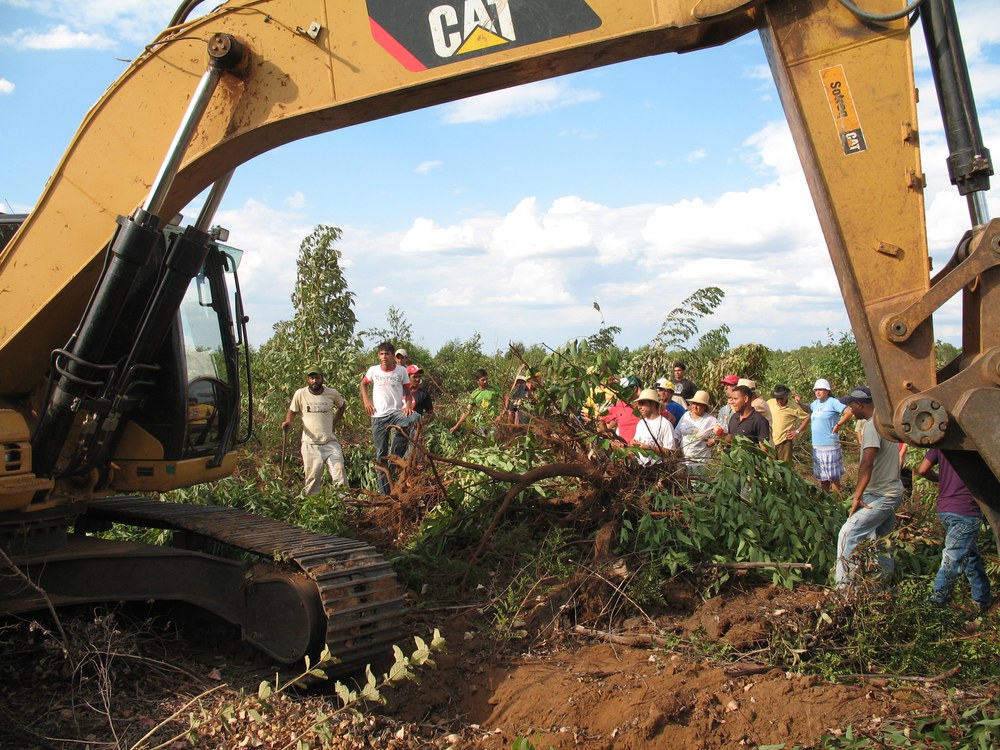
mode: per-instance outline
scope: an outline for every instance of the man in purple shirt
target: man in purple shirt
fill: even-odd
[[[980,510],[971,493],[943,454],[938,449],[930,449],[916,470],[918,474],[939,485],[937,506],[938,516],[946,532],[941,565],[935,579],[929,600],[933,603],[942,605],[950,602],[955,581],[963,571],[970,582],[972,598],[978,606],[981,613],[985,614],[994,602],[989,581],[977,545],[977,537],[980,527]]]

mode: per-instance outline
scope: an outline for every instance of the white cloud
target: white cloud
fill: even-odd
[[[147,43],[166,26],[177,6],[177,0],[89,0],[82,2],[75,0],[0,0],[0,4],[27,10],[40,16],[53,19],[70,35],[81,34],[87,37],[118,41],[142,44]],[[192,12],[193,18],[208,12],[211,8],[207,6]],[[23,33],[38,34],[37,31],[22,30]],[[66,47],[37,47],[41,49],[53,49]]]
[[[684,157],[684,161],[688,163],[693,163],[707,158],[707,152],[703,149],[697,149],[697,150],[690,152]]]
[[[495,293],[485,299],[486,305],[504,304],[542,306],[546,307],[572,304],[574,299],[571,293],[565,288],[564,267],[555,260],[527,260],[513,265],[502,287]]]
[[[409,231],[405,234],[400,243],[400,249],[406,253],[424,253],[457,251],[467,249],[473,245],[475,237],[475,231],[473,227],[468,225],[462,226],[438,227],[433,220],[424,218],[417,218]]]
[[[425,174],[443,165],[443,162],[439,160],[427,160],[418,165],[414,171],[420,174]]]
[[[549,211],[543,213],[538,206],[537,199],[533,197],[523,199],[501,222],[492,235],[492,247],[505,260],[568,253],[592,246],[594,239],[591,226],[592,219],[606,209],[573,196],[557,199]]]
[[[445,123],[458,124],[478,122],[491,122],[510,117],[520,117],[559,109],[577,104],[595,101],[601,97],[599,91],[574,88],[570,82],[564,79],[537,82],[476,96],[446,105],[443,109]]]
[[[470,285],[456,289],[446,287],[427,295],[426,301],[428,305],[435,307],[467,307],[471,306],[475,297],[475,291]]]
[[[13,93],[15,89],[15,84],[3,78],[0,78],[0,95]]]
[[[301,191],[296,191],[285,198],[283,202],[286,207],[296,211],[305,209],[308,204],[305,194]]]
[[[446,224],[429,215],[414,219],[409,229],[359,229],[344,225],[343,264],[350,287],[358,292],[359,329],[382,324],[388,305],[404,310],[419,338],[432,349],[453,338],[483,332],[485,345],[505,346],[508,340],[543,341],[556,346],[569,338],[589,335],[600,325],[591,304],[599,299],[607,324],[623,327],[623,345],[638,346],[653,338],[665,315],[698,288],[715,284],[726,291],[725,303],[702,329],[729,323],[733,343],[755,341],[786,350],[849,328],[845,307],[787,126],[772,122],[745,139],[737,151],[738,157],[755,166],[759,180],[749,189],[687,198],[670,203],[610,207],[569,194],[546,204],[529,195],[503,211],[492,209]],[[234,230],[234,244],[249,245],[243,282],[255,316],[288,317],[298,244],[316,222],[304,222],[301,214],[274,210],[252,201],[223,221]],[[942,163],[928,172],[927,200],[931,243],[952,248],[968,222],[965,204],[943,178],[945,148],[942,134],[933,131],[922,137],[926,159]],[[940,338],[960,329],[953,306],[938,312],[936,332]],[[1000,139],[1000,115],[990,113],[983,119],[985,139]],[[247,223],[236,231],[236,218]],[[269,336],[270,319],[262,330]]]
[[[745,68],[742,73],[743,78],[754,80],[763,80],[768,82],[772,81],[773,78],[771,70],[768,65],[759,65],[756,66]]]
[[[45,32],[38,32],[21,29],[0,37],[0,44],[21,49],[40,50],[98,49],[107,49],[114,46],[115,42],[102,34],[79,31],[73,31],[65,25],[58,25]]]

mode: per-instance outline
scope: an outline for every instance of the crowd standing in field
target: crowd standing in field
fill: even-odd
[[[576,419],[606,435],[620,448],[628,447],[633,460],[641,467],[681,466],[688,481],[707,478],[718,449],[726,450],[741,438],[778,461],[791,462],[795,441],[808,427],[811,432],[812,471],[823,491],[839,493],[845,469],[839,429],[851,418],[857,419],[856,433],[861,453],[858,476],[847,518],[838,535],[834,586],[843,589],[853,584],[859,566],[854,551],[865,540],[877,544],[894,528],[897,510],[904,497],[906,446],[884,438],[874,427],[875,404],[870,389],[859,385],[843,398],[834,398],[829,381],[821,377],[814,383],[814,400],[809,404],[785,385],[775,385],[767,402],[757,392],[756,381],[730,373],[718,383],[725,395],[717,415],[713,415],[711,394],[688,379],[686,364],[675,362],[672,380],[662,376],[648,389],[636,375],[617,376],[605,367]],[[434,419],[433,397],[424,382],[424,369],[409,361],[408,352],[384,341],[377,347],[378,363],[368,368],[358,386],[371,426],[379,494],[389,495],[397,468],[387,457],[403,456],[420,435],[420,428]],[[955,582],[964,572],[979,610],[986,612],[995,602],[976,541],[981,522],[979,507],[941,451],[929,450],[919,466],[918,474],[939,484],[938,515],[945,532],[945,546],[929,602],[944,605],[950,600]],[[343,418],[347,403],[338,391],[325,386],[322,372],[312,367],[307,374],[307,386],[296,390],[281,427],[286,436],[298,414],[303,424],[301,450],[305,475],[304,495],[319,494],[325,467],[336,485],[347,485],[343,451],[333,427]],[[538,413],[542,373],[526,365],[519,370],[506,396],[491,384],[486,369],[473,372],[475,384],[451,433],[464,428],[483,438],[502,426],[524,428],[545,415]],[[894,568],[886,547],[877,547],[880,575],[887,579]],[[744,497],[751,476],[739,480]]]

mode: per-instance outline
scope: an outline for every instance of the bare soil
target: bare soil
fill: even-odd
[[[413,598],[408,628],[426,639],[436,626],[447,639],[448,653],[436,657],[437,668],[420,670],[421,685],[408,683],[386,692],[388,703],[359,716],[341,715],[328,724],[333,739],[309,747],[352,748],[510,748],[519,736],[539,749],[736,748],[786,743],[809,745],[826,733],[851,726],[864,732],[914,712],[932,712],[945,688],[929,684],[861,680],[841,685],[767,665],[766,641],[779,628],[800,627],[827,597],[825,590],[804,588],[792,592],[767,586],[731,591],[703,602],[681,586],[669,592],[671,614],[627,621],[612,633],[576,625],[554,615],[558,603],[547,599],[502,639],[479,606],[446,606]],[[7,686],[0,724],[0,747],[10,750],[128,748],[177,710],[179,718],[156,732],[156,742],[167,748],[291,748],[320,713],[330,714],[336,703],[328,690],[281,697],[256,719],[238,699],[240,689],[253,696],[261,679],[274,681],[275,669],[218,633],[200,629],[197,638],[167,641],[162,633],[122,628],[83,619],[81,637],[92,644],[92,654],[68,658],[35,631],[33,647],[10,648],[0,656],[0,676]],[[194,696],[214,688],[215,692],[184,708]],[[227,720],[217,719],[227,705],[236,707]]]
[[[745,653],[789,612],[813,608],[826,594],[817,590],[788,591],[765,587],[712,598],[691,610],[649,621],[631,620],[629,629],[611,634],[580,627],[553,633],[549,640],[520,643],[514,640],[498,650],[482,628],[483,624],[465,616],[451,618],[442,629],[450,644],[435,673],[428,673],[423,687],[409,686],[395,693],[386,713],[413,725],[449,725],[454,747],[509,748],[517,737],[527,738],[537,748],[629,749],[634,748],[734,748],[786,743],[807,744],[850,725],[861,730],[875,729],[888,719],[926,708],[933,695],[917,689],[888,690],[885,681],[839,684],[746,660],[735,663],[695,656],[690,650],[666,647],[662,633],[698,637],[704,645],[734,646]]]

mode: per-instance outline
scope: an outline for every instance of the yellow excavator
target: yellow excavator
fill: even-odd
[[[945,451],[982,503],[996,535],[1000,529],[1000,328],[996,321],[1000,225],[988,218],[984,196],[993,170],[980,130],[952,0],[807,0],[234,0],[192,19],[197,0],[188,0],[87,115],[30,215],[1,227],[0,278],[0,549],[19,573],[0,577],[0,611],[20,613],[43,605],[106,600],[176,599],[200,605],[241,626],[244,638],[281,661],[292,662],[326,642],[349,669],[375,657],[398,635],[402,601],[391,569],[370,547],[229,510],[165,503],[150,494],[223,478],[235,468],[234,446],[247,435],[240,390],[247,381],[243,303],[236,280],[239,257],[211,221],[237,165],[287,142],[430,105],[642,56],[699,50],[757,31],[763,43],[811,190],[875,400],[877,426],[886,437]],[[930,274],[909,29],[922,22],[949,143],[949,177],[969,203],[971,225],[944,269]],[[939,370],[935,365],[934,310],[961,295],[963,335],[961,356]],[[108,541],[92,533],[113,523],[171,529],[172,545],[161,547]],[[197,221],[180,231],[170,220],[205,189],[210,191]]]

